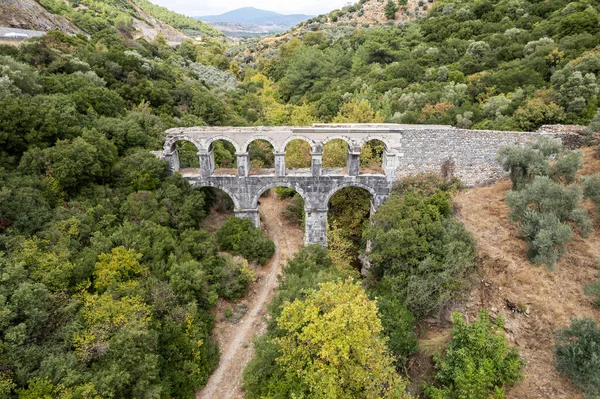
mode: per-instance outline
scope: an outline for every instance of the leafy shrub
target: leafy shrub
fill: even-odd
[[[440,174],[434,173],[418,173],[406,177],[395,183],[393,190],[400,193],[412,191],[419,193],[419,194],[428,196],[433,194],[439,190],[446,192],[447,191],[454,191],[461,188],[462,184],[459,180],[455,178],[445,181]]]
[[[584,293],[589,296],[593,297],[595,306],[599,307],[600,309],[600,275],[599,278],[591,283],[586,285],[584,288]]]
[[[596,212],[600,218],[600,175],[594,175],[592,176],[587,176],[583,178],[583,183],[584,193],[585,197],[592,201],[596,208]]]
[[[228,257],[225,257],[225,265],[221,274],[219,289],[219,295],[227,299],[236,300],[242,297],[246,293],[249,286],[256,278],[256,273],[249,267],[248,262],[244,259]]]
[[[567,222],[574,222],[578,227],[581,235],[586,236],[594,229],[586,211],[580,205],[582,198],[582,190],[578,185],[573,184],[566,187],[553,181],[547,176],[536,176],[531,184],[527,185],[519,191],[509,190],[506,195],[506,202],[512,208],[511,218],[520,223],[521,234],[529,241],[527,256],[530,261],[537,265],[545,264],[551,268],[560,259],[565,249],[564,244],[573,239],[573,229]]]
[[[284,199],[289,198],[294,196],[295,192],[296,191],[292,189],[287,187],[276,187],[275,190],[276,194],[280,199]]]
[[[281,215],[291,222],[298,225],[302,227],[305,219],[305,214],[304,201],[300,195],[296,193],[289,201],[286,207],[282,212]]]
[[[274,243],[259,229],[255,227],[250,219],[245,219],[230,217],[216,233],[217,241],[221,250],[230,252],[235,255],[241,255],[249,261],[264,265],[273,255],[275,251]]]
[[[385,16],[388,20],[390,20],[394,19],[396,14],[399,9],[397,2],[394,0],[388,0],[384,8],[384,12]]]
[[[513,185],[513,189],[519,189],[524,185],[531,181],[535,176],[542,175],[548,175],[550,170],[549,157],[559,154],[563,148],[560,140],[544,137],[533,143],[529,143],[522,145],[507,146],[500,149],[497,155],[497,160],[509,174]]]
[[[451,219],[451,206],[449,194],[439,191],[429,196],[425,196],[413,191],[401,195],[394,193],[372,218],[371,224],[364,231],[364,238],[371,242],[371,251],[366,253],[372,265],[369,284],[377,287],[377,292],[396,292],[412,313],[419,319],[459,296],[463,290],[468,275],[475,269],[475,256],[474,241],[463,225]]]
[[[570,326],[557,331],[554,352],[556,360],[556,367],[558,371],[565,374],[570,377],[574,384],[589,395],[594,396],[600,395],[600,331],[594,319],[573,319]]]
[[[408,357],[417,352],[417,343],[415,317],[413,316],[400,296],[392,292],[385,292],[377,296],[377,304],[384,334],[388,339],[387,346],[395,357],[398,365],[404,365],[408,361]]]
[[[473,399],[504,398],[504,387],[515,383],[522,379],[521,368],[524,364],[516,349],[509,347],[503,333],[504,322],[501,315],[492,323],[486,310],[482,310],[479,314],[477,320],[470,324],[465,322],[461,314],[455,313],[453,317],[454,325],[452,333],[452,339],[445,354],[435,358],[437,372],[435,376],[436,386],[427,386],[427,394],[432,399],[453,399],[466,398]]]
[[[542,99],[536,98],[530,100],[515,111],[513,117],[518,126],[525,131],[531,131],[536,129],[545,124],[554,124],[562,122],[564,120],[565,116],[563,108],[553,102],[545,103]]]

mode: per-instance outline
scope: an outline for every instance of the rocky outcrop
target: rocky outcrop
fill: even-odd
[[[66,18],[52,13],[33,0],[1,0],[0,13],[0,26],[40,31],[58,30],[70,34],[85,33],[81,30]]]

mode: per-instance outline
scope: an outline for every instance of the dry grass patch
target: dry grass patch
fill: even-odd
[[[518,237],[518,226],[509,220],[509,209],[504,200],[504,193],[512,187],[510,181],[502,181],[491,186],[473,189],[457,194],[454,199],[460,210],[459,218],[477,239],[480,265],[480,282],[473,290],[468,300],[460,309],[469,321],[474,321],[480,308],[488,308],[492,317],[501,314],[506,320],[505,330],[510,343],[516,347],[527,362],[524,370],[525,380],[507,392],[507,398],[552,398],[571,399],[585,397],[571,383],[556,372],[553,355],[554,333],[557,328],[569,325],[571,317],[589,317],[600,320],[600,310],[593,308],[592,299],[584,294],[583,286],[597,277],[596,261],[600,251],[600,233],[598,229],[586,239],[577,236],[567,247],[566,253],[553,271],[531,265],[525,258],[526,243]],[[595,158],[593,149],[585,149],[583,174],[600,173],[600,160]],[[527,306],[529,314],[512,313],[506,306],[506,299]]]

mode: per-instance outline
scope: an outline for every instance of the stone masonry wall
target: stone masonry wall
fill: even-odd
[[[495,160],[498,150],[504,146],[524,143],[534,141],[541,136],[547,135],[556,137],[561,135],[533,132],[480,131],[476,130],[451,129],[449,130],[435,130],[407,131],[402,133],[402,144],[403,156],[400,156],[396,177],[401,178],[411,174],[422,172],[439,172],[443,162],[451,158],[456,164],[455,174],[467,186],[479,185],[494,181],[507,175]]]

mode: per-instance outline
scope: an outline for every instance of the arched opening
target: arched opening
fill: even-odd
[[[269,141],[262,139],[258,139],[253,141],[249,144],[247,149],[249,156],[250,168],[249,175],[261,175],[274,174],[274,147]]]
[[[310,171],[312,160],[312,153],[310,144],[306,141],[302,139],[294,139],[287,144],[285,148],[286,169],[290,171],[292,175],[306,173],[310,173]]]
[[[200,163],[198,153],[198,148],[191,142],[182,140],[176,142],[175,145],[177,149],[177,153],[179,160],[179,164],[180,170],[187,169],[200,169]]]
[[[237,176],[237,166],[236,149],[233,143],[224,139],[214,140],[210,145],[209,150],[212,155],[213,165],[214,169],[212,174],[216,175],[232,175]]]
[[[218,230],[229,217],[234,216],[234,212],[236,205],[231,195],[221,189],[213,187],[203,187],[199,189],[205,194],[205,211],[207,216],[202,225],[203,229],[210,232],[214,232]]]
[[[372,194],[364,188],[351,186],[343,188],[335,192],[330,198],[328,204],[328,227],[327,231],[328,245],[333,260],[341,266],[347,266],[360,270],[359,252],[362,244],[362,235],[364,228],[369,221],[371,212]]]
[[[383,163],[383,158],[386,147],[385,143],[382,141],[377,139],[373,139],[366,142],[361,148],[360,161],[360,174],[384,174]]]
[[[299,249],[304,244],[305,218],[305,201],[301,193],[292,188],[284,186],[267,186],[258,192],[256,200],[261,216],[262,221],[266,224],[268,229],[279,228],[283,239],[287,248]]]
[[[326,142],[323,146],[323,174],[343,174],[347,173],[349,146],[345,140],[341,139],[333,139]]]

